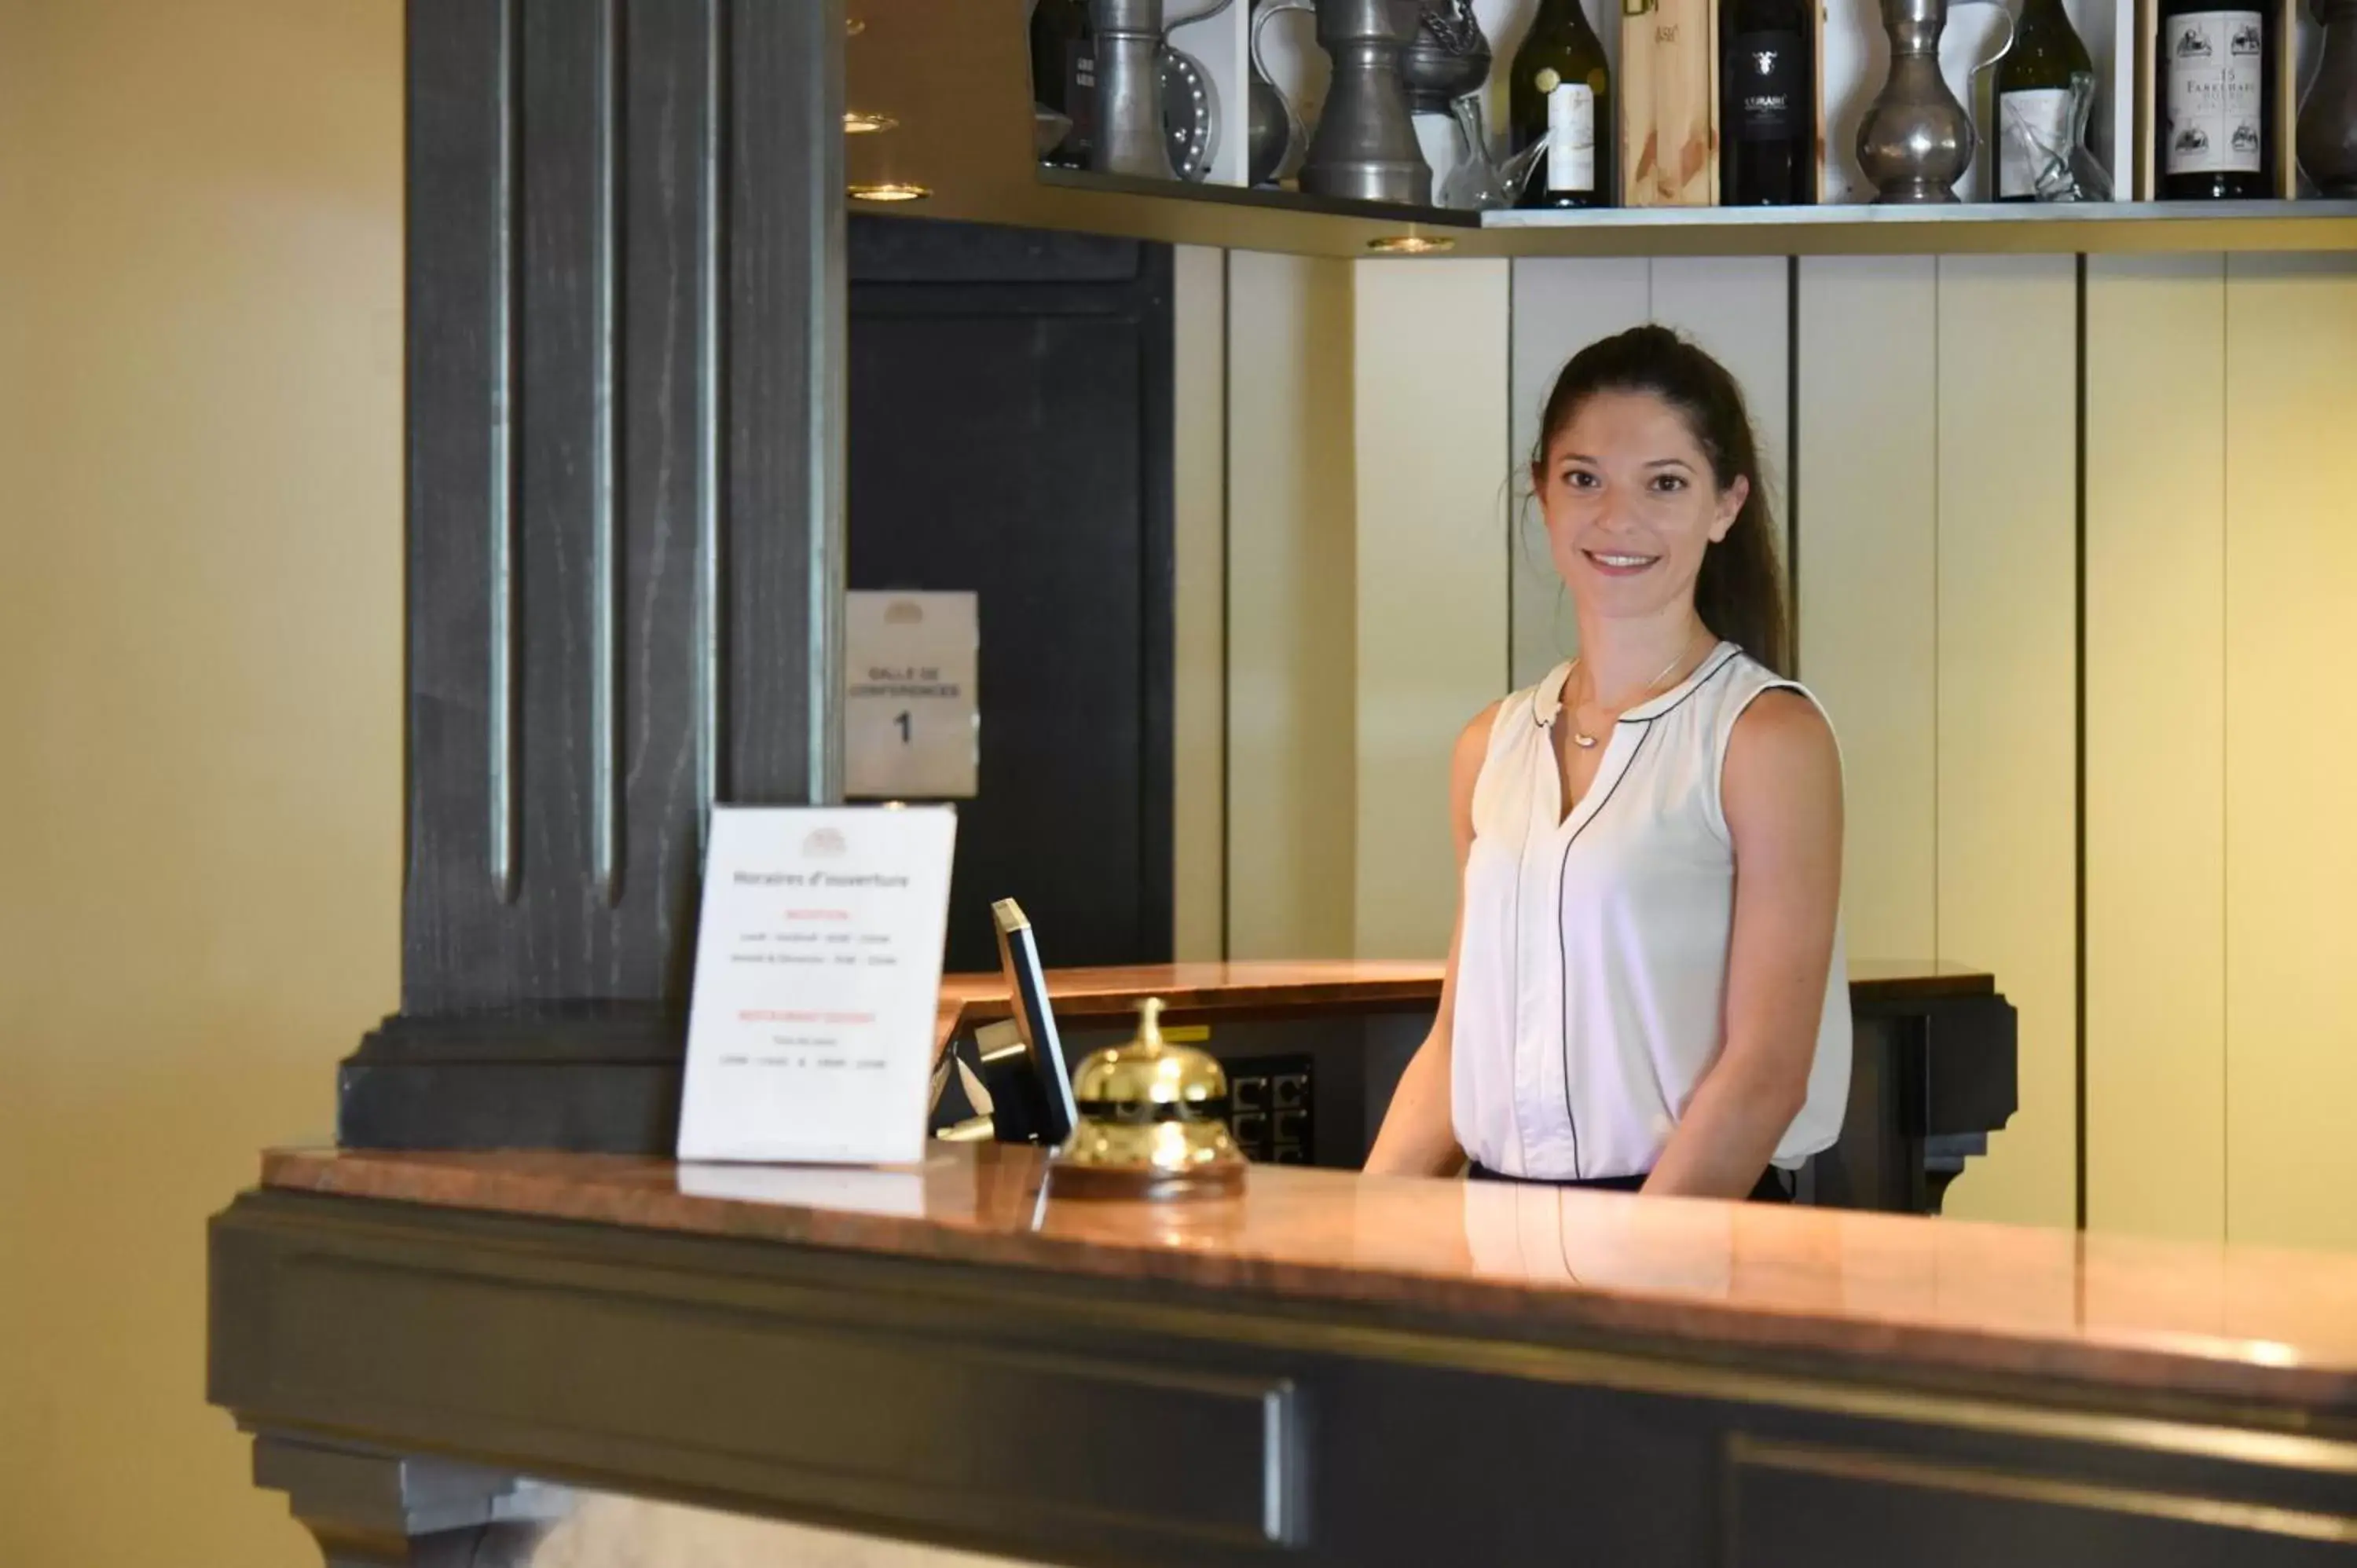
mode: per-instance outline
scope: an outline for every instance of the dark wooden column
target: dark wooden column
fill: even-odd
[[[346,1067],[342,1126],[350,1142],[610,1144],[617,1082],[579,1090],[607,1097],[599,1129],[510,1069],[591,1059],[675,1071],[705,822],[711,803],[829,800],[839,791],[834,703],[840,643],[845,304],[842,148],[843,0],[409,0],[408,133],[408,768],[402,1013]],[[636,1105],[634,1129],[670,1113]]]

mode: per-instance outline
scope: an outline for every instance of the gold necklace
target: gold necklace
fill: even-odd
[[[1649,696],[1686,657],[1692,640],[1691,636],[1656,676],[1628,703],[1622,705],[1622,712]],[[1586,732],[1577,725],[1577,705],[1574,704],[1572,711],[1573,721],[1572,737],[1576,746],[1584,750],[1596,748],[1599,738]],[[1575,658],[1571,671],[1567,671],[1566,685],[1576,673],[1580,660]]]

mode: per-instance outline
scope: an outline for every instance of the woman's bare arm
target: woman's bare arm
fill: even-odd
[[[1735,891],[1723,1053],[1696,1089],[1643,1189],[1650,1194],[1742,1197],[1754,1187],[1805,1099],[1824,999],[1838,908],[1844,822],[1839,760],[1832,732],[1815,705],[1798,693],[1775,689],[1759,696],[1736,723],[1724,767],[1721,798],[1735,855]]]
[[[1455,1139],[1452,1116],[1451,1023],[1463,925],[1462,879],[1472,840],[1471,800],[1499,705],[1493,703],[1461,731],[1452,753],[1450,802],[1459,886],[1458,907],[1443,984],[1433,1028],[1405,1070],[1364,1167],[1369,1174],[1448,1176],[1461,1168],[1465,1158]]]

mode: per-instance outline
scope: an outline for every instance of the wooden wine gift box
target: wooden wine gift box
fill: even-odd
[[[1720,0],[1622,0],[1620,64],[1620,199],[1628,207],[1715,206],[1722,199],[1720,154],[1722,97]],[[1813,145],[1816,169],[1825,166],[1827,113],[1824,98],[1826,19],[1822,5],[1811,31]]]
[[[1717,0],[1621,0],[1620,151],[1620,199],[1627,207],[1712,206],[1719,200],[1718,113],[1719,96]]]

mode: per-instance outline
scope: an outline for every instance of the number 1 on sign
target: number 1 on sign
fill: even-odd
[[[904,745],[909,744],[911,737],[911,714],[905,711],[897,715],[893,722],[899,725]]]

